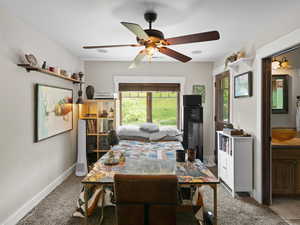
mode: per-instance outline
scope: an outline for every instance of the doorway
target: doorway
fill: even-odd
[[[223,129],[225,125],[230,123],[230,71],[226,71],[222,73],[215,76],[215,119],[214,117],[215,123],[215,136],[216,134],[216,131],[224,130]],[[218,161],[217,147],[215,147],[215,153],[214,151],[215,158],[215,162],[217,165]],[[215,137],[215,146],[217,146],[217,137],[216,135]]]
[[[262,196],[263,204],[270,205],[272,204],[271,208],[281,216],[288,220],[299,219],[290,217],[297,217],[300,209],[300,134],[300,128],[297,129],[297,117],[298,104],[300,101],[300,63],[298,63],[300,56],[300,47],[299,45],[274,54],[262,59],[262,170],[263,172],[262,177],[263,191]]]

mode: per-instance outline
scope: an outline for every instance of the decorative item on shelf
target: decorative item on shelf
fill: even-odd
[[[111,130],[108,135],[108,141],[109,145],[113,146],[118,144],[119,143],[119,139],[115,130]]]
[[[93,86],[92,85],[88,85],[86,89],[86,93],[87,99],[93,99],[94,98],[94,94],[95,90]]]
[[[60,71],[60,75],[65,76],[67,76],[67,71],[62,69]]]
[[[240,136],[244,137],[251,137],[251,134],[247,133],[245,133]]]
[[[56,67],[55,69],[55,73],[59,75],[60,75],[60,70],[61,72],[60,68]]]
[[[228,128],[224,128],[223,131],[224,133],[229,135],[236,136],[242,136],[244,133],[243,129],[238,129]]]
[[[237,60],[243,58],[245,58],[245,52],[243,51],[239,51],[237,54]]]
[[[42,69],[46,69],[46,61],[44,61],[42,65]]]
[[[110,108],[110,110],[108,114],[109,119],[110,118],[113,118],[114,116],[114,112],[113,108]]]
[[[84,75],[82,72],[79,72],[78,76],[79,76],[80,83],[80,87],[78,93],[78,98],[76,104],[81,104],[85,103],[83,102],[82,93],[83,95],[82,86],[82,79]]]
[[[79,75],[77,73],[73,73],[71,77],[73,79],[78,80],[79,79]]]
[[[228,63],[229,63],[233,62],[237,60],[237,53],[233,53],[232,55],[228,56],[225,60],[225,67],[227,67]]]
[[[38,65],[38,63],[36,57],[32,54],[25,54],[25,58],[26,60],[29,64],[29,65],[34,67]]]
[[[107,110],[103,109],[103,110],[100,116],[101,117],[105,118],[108,117],[108,113]]]
[[[55,72],[55,68],[53,67],[49,67],[49,71],[54,72]]]

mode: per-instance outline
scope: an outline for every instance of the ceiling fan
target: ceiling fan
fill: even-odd
[[[157,15],[154,11],[149,11],[144,14],[145,19],[149,24],[149,29],[144,29],[139,25],[134,23],[124,22],[120,23],[132,32],[132,33],[136,35],[138,44],[111,45],[97,46],[84,46],[83,49],[111,48],[109,47],[138,47],[145,46],[145,48],[138,53],[133,62],[128,68],[133,68],[137,67],[145,56],[148,56],[150,61],[156,50],[163,54],[185,63],[191,60],[192,58],[171,49],[165,46],[183,44],[189,43],[210,41],[215,40],[219,40],[220,36],[218,31],[213,31],[193,34],[181,36],[170,38],[164,38],[164,34],[160,31],[152,28],[152,23],[157,19]]]

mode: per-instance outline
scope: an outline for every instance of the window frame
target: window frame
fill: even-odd
[[[142,92],[146,92],[146,121],[144,122],[151,122],[153,121],[153,117],[152,112],[153,109],[152,104],[153,106],[152,99],[152,93],[155,92],[175,92],[177,93],[176,98],[177,98],[177,102],[176,107],[177,105],[176,114],[176,127],[179,128],[180,126],[180,117],[181,119],[180,112],[180,91],[160,91],[157,90],[153,91],[140,91]],[[123,122],[122,113],[122,92],[131,92],[126,90],[127,91],[119,91],[119,95],[120,105],[119,103],[120,109],[120,124],[121,126]]]

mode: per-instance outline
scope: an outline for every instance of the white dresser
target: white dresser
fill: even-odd
[[[224,184],[231,189],[232,195],[234,198],[236,192],[252,192],[253,188],[253,137],[249,137],[233,136],[227,134],[222,131],[217,131],[218,145],[217,147],[218,151],[218,175],[221,180]]]

